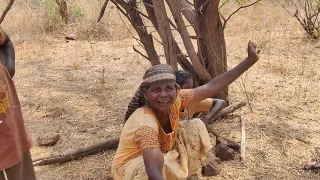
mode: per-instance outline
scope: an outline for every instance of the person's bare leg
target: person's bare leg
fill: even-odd
[[[22,175],[22,163],[20,162],[14,166],[9,168],[2,171],[0,171],[0,180],[22,180],[21,173]],[[6,178],[5,176],[6,174]]]
[[[26,151],[28,152],[23,153],[23,157],[21,161],[22,162],[20,162],[14,166],[7,169],[3,171],[0,171],[0,180],[31,180],[36,180],[35,172],[34,169],[30,153],[30,151]],[[7,179],[5,177],[5,173],[7,178]]]
[[[22,167],[22,179],[25,180],[36,180],[36,177],[34,168],[31,156],[30,151],[28,151],[23,154]]]

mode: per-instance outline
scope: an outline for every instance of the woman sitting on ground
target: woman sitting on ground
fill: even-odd
[[[179,90],[176,80],[175,73],[169,65],[157,65],[152,67],[146,71],[141,84],[138,90],[130,103],[125,117],[126,121],[120,137],[120,142],[115,156],[112,163],[112,174],[115,179],[154,179],[158,180],[165,179],[171,180],[184,179],[196,173],[203,163],[201,160],[203,155],[208,156],[211,151],[212,145],[204,123],[199,119],[191,121],[183,121],[179,122],[181,109],[185,108],[190,104],[198,102],[215,95],[235,80],[258,60],[258,56],[254,44],[249,41],[248,48],[248,57],[233,69],[225,73],[218,76],[205,85],[192,89],[187,89]]]

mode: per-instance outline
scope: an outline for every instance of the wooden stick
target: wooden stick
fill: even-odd
[[[240,156],[240,160],[243,164],[245,157],[245,137],[246,139],[245,130],[245,120],[243,116],[243,109],[241,108],[240,120],[241,126],[241,143]]]
[[[109,1],[110,0],[105,0],[105,1],[102,7],[98,18],[97,23],[100,21],[104,14],[108,3]]]
[[[133,50],[138,53],[143,57],[148,60],[149,60],[149,58],[141,52],[134,47],[136,46],[133,46]]]
[[[117,148],[120,140],[120,138],[118,137],[103,142],[92,145],[86,148],[81,148],[73,149],[65,153],[54,156],[38,159],[34,160],[34,166],[51,165],[49,164],[63,163],[75,160],[81,158],[107,150]]]

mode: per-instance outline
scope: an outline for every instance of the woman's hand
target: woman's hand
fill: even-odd
[[[248,57],[245,59],[235,67],[232,69],[216,77],[204,85],[198,87],[193,90],[193,99],[191,103],[194,103],[199,102],[207,98],[211,98],[217,94],[238,78],[241,75],[246,71],[253,65],[256,63],[259,58],[258,53],[260,52],[256,50],[256,45],[250,41],[249,40],[248,47]]]
[[[248,51],[247,49],[248,53],[248,59],[252,60],[254,63],[258,61],[259,57],[258,55],[260,52],[260,50],[257,50],[257,45],[256,45],[251,41],[249,41],[248,46]]]

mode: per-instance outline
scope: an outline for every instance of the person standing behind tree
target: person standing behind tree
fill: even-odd
[[[35,173],[30,153],[30,150],[32,143],[31,137],[25,127],[21,107],[12,77],[15,75],[15,54],[13,45],[10,39],[0,26],[0,97],[0,180],[36,180]]]

